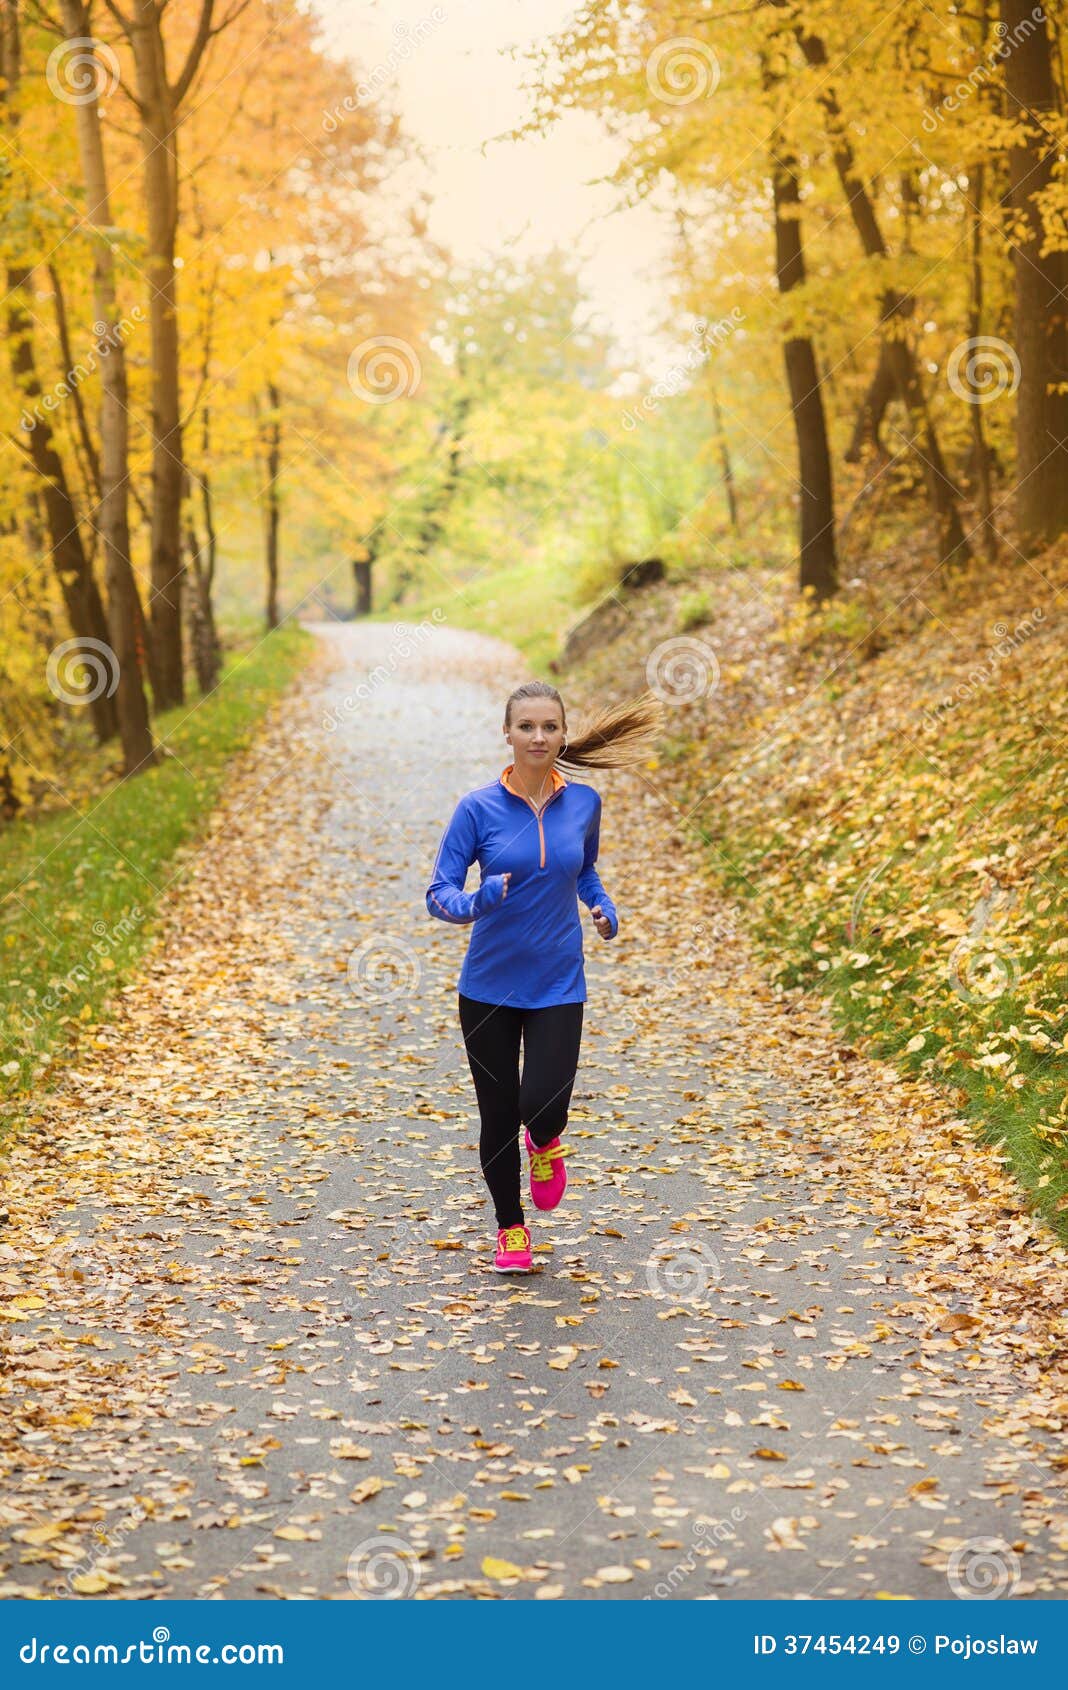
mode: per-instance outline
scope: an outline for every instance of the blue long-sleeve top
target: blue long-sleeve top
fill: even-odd
[[[466,793],[457,804],[439,845],[425,901],[429,914],[473,929],[458,981],[458,992],[480,1002],[535,1008],[586,1000],[582,928],[577,899],[591,908],[598,905],[612,923],[610,938],[619,930],[616,909],[596,871],[602,798],[592,787],[566,780],[555,767],[551,770],[552,790],[539,807],[511,784],[513,763],[495,781]],[[472,894],[463,890],[469,868],[477,860],[482,882]],[[505,871],[511,871],[506,896],[502,897]]]

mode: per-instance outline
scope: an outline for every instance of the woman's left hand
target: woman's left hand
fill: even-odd
[[[612,923],[610,918],[603,913],[600,904],[591,907],[591,913],[596,928],[600,936],[604,939],[608,939],[612,933]]]

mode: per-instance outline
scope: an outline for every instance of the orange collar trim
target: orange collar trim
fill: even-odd
[[[509,779],[515,767],[514,762],[508,765],[501,773],[500,780],[507,790],[529,802],[527,795],[517,789]],[[553,784],[553,794],[568,783],[554,765],[550,771]],[[551,792],[548,796],[552,796]]]

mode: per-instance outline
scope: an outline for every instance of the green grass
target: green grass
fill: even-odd
[[[459,584],[454,592],[441,580],[439,590],[432,585],[420,598],[376,615],[373,620],[418,622],[437,608],[445,612],[445,625],[478,631],[509,642],[522,652],[533,676],[547,676],[549,661],[557,656],[568,627],[581,616],[586,605],[582,597],[589,584],[570,563],[527,560]]]
[[[697,826],[713,880],[748,910],[755,951],[771,977],[785,987],[819,991],[829,998],[836,1027],[865,1052],[943,1089],[982,1141],[999,1149],[1031,1204],[1064,1242],[1068,1242],[1068,1167],[1062,1131],[1050,1124],[1064,1118],[1068,1075],[1068,1015],[1057,969],[1039,939],[1023,940],[1006,980],[998,977],[998,941],[993,941],[994,970],[986,979],[957,970],[957,986],[929,927],[903,937],[894,932],[897,898],[889,876],[873,884],[851,938],[847,936],[854,908],[846,891],[817,900],[815,909],[785,896],[785,888],[765,872],[768,859],[790,843],[779,835],[737,832],[724,840]],[[902,857],[898,867],[909,875],[909,893],[920,886],[934,908],[954,903],[953,865],[943,848]],[[1062,862],[1050,858],[1039,897],[1062,907],[1067,886]],[[988,805],[1005,784],[995,771],[982,789]],[[997,1067],[982,1067],[977,1054],[994,1058]],[[815,855],[807,867],[814,876],[820,873]],[[836,853],[824,851],[822,861],[832,865]]]
[[[9,1101],[42,1082],[51,1060],[75,1041],[78,1030],[98,1019],[112,995],[129,979],[157,929],[157,915],[181,869],[172,863],[178,848],[195,839],[224,788],[230,760],[251,742],[267,709],[302,668],[315,646],[311,634],[289,623],[266,638],[244,630],[237,648],[227,653],[220,685],[213,694],[160,715],[153,722],[154,735],[173,753],[153,769],[126,783],[114,780],[115,747],[92,748],[79,775],[78,798],[31,819],[17,821],[0,830],[0,1098]]]

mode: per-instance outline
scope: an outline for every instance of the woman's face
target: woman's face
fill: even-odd
[[[517,766],[549,768],[559,753],[565,736],[562,713],[559,705],[551,699],[536,698],[519,701],[513,708],[511,721],[505,732],[511,744]]]

